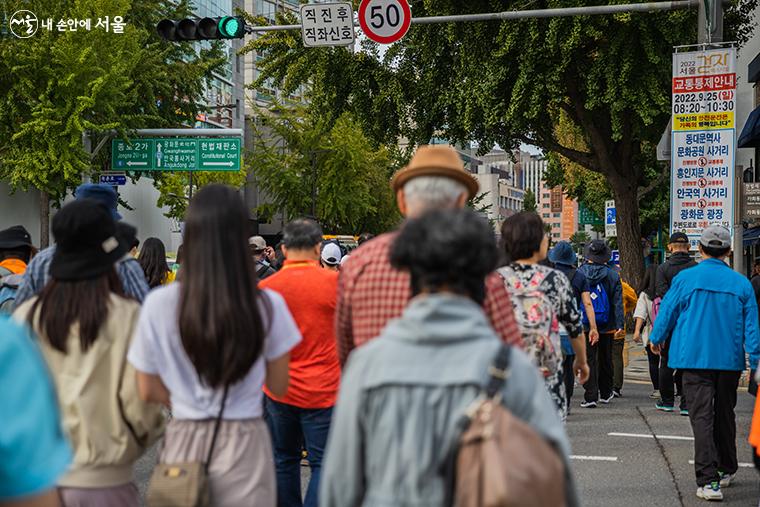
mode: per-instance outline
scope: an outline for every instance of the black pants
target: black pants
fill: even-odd
[[[564,380],[566,391],[566,406],[570,406],[571,399],[573,395],[574,389],[575,378],[573,369],[573,365],[576,357],[575,355],[565,355],[563,362],[563,372]]]
[[[654,354],[651,350],[651,345],[648,344],[645,348],[647,354],[649,370],[650,379],[654,390],[660,390],[659,373],[659,369],[660,355]]]
[[[659,368],[659,382],[662,404],[670,406],[675,406],[675,387],[681,395],[680,408],[685,410],[687,407],[682,385],[682,372],[674,370],[668,367],[668,351],[670,342],[669,338],[661,350]]]
[[[737,389],[741,372],[735,371],[701,370],[683,370],[683,386],[685,395],[689,401],[689,416],[694,435],[696,483],[700,487],[719,480],[718,471],[728,474],[736,473],[738,468],[736,444],[736,423],[734,411],[737,399]]]
[[[606,399],[612,395],[613,381],[613,375],[612,352],[614,332],[613,333],[600,334],[599,340],[596,345],[590,345],[588,338],[586,343],[587,347],[587,355],[590,372],[589,380],[583,386],[585,391],[584,398],[586,402],[597,401],[601,398]]]

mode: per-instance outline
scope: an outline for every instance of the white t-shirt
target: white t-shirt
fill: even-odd
[[[201,381],[182,344],[179,331],[178,318],[180,294],[180,283],[175,283],[153,290],[144,301],[135,335],[128,354],[128,360],[138,371],[159,376],[170,393],[173,417],[193,420],[215,418],[219,410],[223,393],[222,389],[211,389]],[[242,381],[230,386],[223,419],[248,419],[261,417],[263,413],[263,398],[262,387],[265,381],[265,362],[281,357],[301,341],[302,337],[282,296],[270,290],[262,290],[262,297],[269,298],[272,323],[265,322],[264,326],[269,328],[262,354]],[[259,303],[263,314],[264,305]]]

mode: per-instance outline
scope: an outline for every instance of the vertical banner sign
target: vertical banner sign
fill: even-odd
[[[672,109],[673,117],[671,164],[671,232],[680,231],[688,235],[692,249],[696,249],[698,240],[703,230],[710,225],[716,224],[724,226],[733,232],[734,214],[734,179],[736,84],[736,54],[735,47],[715,50],[677,53],[673,55]]]

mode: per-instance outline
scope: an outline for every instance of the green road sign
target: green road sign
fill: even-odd
[[[112,152],[111,169],[116,170],[153,171],[239,171],[241,160],[241,140],[237,138],[135,138],[130,144],[118,138],[112,141]]]
[[[597,216],[594,212],[586,207],[583,203],[579,203],[579,225],[603,225],[603,220]]]

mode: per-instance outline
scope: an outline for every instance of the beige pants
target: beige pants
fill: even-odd
[[[276,478],[270,434],[264,420],[260,418],[247,420],[227,420],[222,422],[211,462],[209,473],[212,504],[216,507],[274,507],[276,503]],[[213,433],[214,421],[172,420],[168,425],[160,458],[161,463],[206,461]]]

